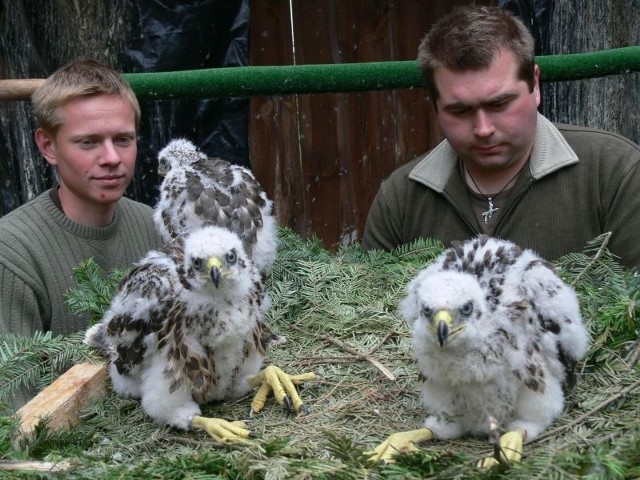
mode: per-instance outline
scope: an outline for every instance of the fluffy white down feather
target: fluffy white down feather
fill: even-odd
[[[200,404],[211,401],[238,397],[250,390],[247,379],[260,371],[264,353],[261,336],[264,293],[260,274],[244,251],[242,243],[236,235],[222,228],[211,226],[193,232],[184,237],[184,247],[178,242],[164,250],[149,252],[122,281],[120,287],[102,321],[88,330],[85,339],[87,343],[105,351],[109,358],[109,370],[114,390],[122,396],[140,398],[143,409],[156,423],[188,429],[191,416],[200,414]],[[211,270],[212,258],[219,259],[221,276],[216,287]],[[211,376],[196,376],[201,371]]]
[[[480,236],[444,252],[432,265],[420,271],[407,287],[407,296],[401,301],[400,312],[411,326],[416,359],[422,377],[421,386],[423,402],[428,415],[424,423],[438,438],[451,439],[466,434],[480,435],[489,433],[489,416],[493,416],[504,429],[524,429],[528,441],[537,437],[563,410],[564,399],[563,386],[570,378],[572,365],[584,356],[589,344],[588,334],[582,323],[578,299],[573,289],[562,281],[548,264],[531,250],[522,250],[510,242],[484,236]],[[452,320],[447,329],[449,334],[443,346],[439,344],[435,314],[442,310],[450,313]]]

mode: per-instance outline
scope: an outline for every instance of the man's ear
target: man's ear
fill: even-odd
[[[42,128],[37,128],[34,135],[35,141],[41,153],[49,164],[53,165],[57,165],[56,148],[55,135],[52,133]]]
[[[540,75],[541,75],[539,66],[536,63],[534,66],[534,89],[533,89],[536,96],[538,107],[540,104],[541,99],[540,84]]]

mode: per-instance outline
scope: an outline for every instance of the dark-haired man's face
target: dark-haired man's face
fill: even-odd
[[[539,79],[539,72],[537,68],[534,88],[531,92],[529,86],[525,81],[518,79],[518,66],[515,56],[508,50],[499,53],[490,67],[484,70],[452,71],[440,67],[436,71],[434,77],[440,95],[436,101],[437,115],[442,133],[472,172],[507,170],[523,164],[528,159],[535,135],[537,118],[537,108],[540,102]]]

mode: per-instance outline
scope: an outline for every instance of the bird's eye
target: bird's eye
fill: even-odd
[[[228,253],[227,253],[225,257],[228,264],[231,265],[235,264],[237,260],[237,254],[235,249],[233,249]]]
[[[425,318],[429,318],[431,317],[433,313],[431,308],[427,307],[424,307],[422,310],[422,314]]]
[[[473,303],[471,302],[466,302],[460,309],[460,313],[464,316],[470,316],[473,311]]]
[[[203,260],[200,258],[195,258],[193,261],[193,267],[198,271],[202,271],[203,267]]]

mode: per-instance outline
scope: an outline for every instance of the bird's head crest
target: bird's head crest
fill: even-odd
[[[206,157],[192,142],[183,138],[178,139],[174,139],[161,150],[158,155],[158,173],[161,177],[165,175],[172,169],[184,165],[191,164]]]

